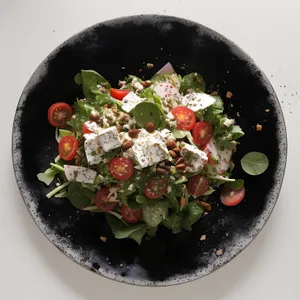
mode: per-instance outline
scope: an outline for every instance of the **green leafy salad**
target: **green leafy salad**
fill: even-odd
[[[168,63],[149,80],[143,80],[131,74],[119,83],[117,88],[111,88],[110,83],[94,70],[83,70],[75,76],[75,82],[82,86],[84,98],[77,100],[73,107],[63,102],[55,103],[49,108],[48,115],[49,123],[56,128],[55,134],[58,144],[58,155],[45,172],[37,175],[38,179],[48,185],[55,180],[56,186],[46,197],[66,198],[77,209],[94,213],[103,213],[116,239],[131,238],[140,244],[144,236],[151,238],[155,236],[159,226],[165,226],[175,234],[183,230],[192,230],[192,226],[200,219],[205,210],[212,210],[208,198],[222,184],[220,200],[224,205],[233,206],[241,202],[245,195],[244,180],[229,178],[234,167],[232,156],[236,149],[238,141],[244,134],[240,126],[223,112],[223,101],[217,92],[210,94],[206,93],[205,81],[199,73],[193,73],[183,76],[176,74],[172,66]],[[268,159],[263,153],[253,152],[247,154],[242,161],[242,168],[251,175],[259,175],[268,168]]]

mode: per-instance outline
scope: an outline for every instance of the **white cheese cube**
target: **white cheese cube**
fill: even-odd
[[[138,138],[135,142],[132,148],[132,149],[135,159],[141,168],[144,168],[149,166],[150,165],[149,158],[148,141],[149,142],[147,138]]]
[[[84,167],[68,165],[64,165],[64,167],[65,175],[68,181],[73,181],[85,183],[93,184],[97,173],[96,171]]]
[[[150,166],[158,163],[164,160],[169,158],[169,154],[164,139],[160,136],[158,137],[152,136],[150,137],[149,150],[149,156]]]
[[[210,95],[200,92],[202,93],[190,93],[186,95],[182,98],[182,105],[196,112],[196,111],[205,109],[212,105],[216,102],[215,98]]]
[[[129,92],[123,99],[122,102],[122,109],[128,113],[138,104],[144,101],[146,99],[142,98],[141,98],[133,92]]]
[[[176,139],[173,134],[169,129],[164,129],[161,131],[161,135],[166,141],[169,140],[176,140]]]
[[[184,143],[184,147],[181,150],[181,154],[184,158],[185,163],[187,166],[186,170],[190,172],[197,172],[202,171],[208,160],[206,153],[200,150],[195,146]]]
[[[99,138],[100,144],[102,148],[105,152],[109,152],[109,151],[119,147],[121,147],[121,143],[118,131],[116,127],[115,126],[102,130],[100,134],[99,133]]]
[[[92,165],[100,163],[102,160],[102,156],[104,153],[100,143],[100,139],[99,135],[95,134],[91,133],[93,134],[86,134],[85,137],[86,139],[84,143],[84,148],[87,160],[90,166],[91,165]]]

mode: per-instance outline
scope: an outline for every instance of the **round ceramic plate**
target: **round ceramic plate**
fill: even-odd
[[[212,272],[229,261],[244,249],[255,237],[265,224],[273,209],[278,198],[284,174],[287,152],[287,141],[283,115],[278,101],[273,89],[264,74],[244,52],[233,43],[217,33],[199,24],[174,17],[148,15],[122,18],[101,23],[87,29],[72,37],[50,54],[36,70],[23,91],[16,112],[13,131],[13,163],[18,185],[28,210],[39,228],[52,243],[70,258],[84,267],[109,278],[128,283],[140,285],[160,286],[182,283],[199,278]],[[233,160],[237,164],[232,177],[245,179],[246,196],[243,202],[235,207],[229,208],[220,204],[218,192],[211,199],[213,209],[196,224],[191,232],[184,232],[174,235],[167,229],[161,227],[156,237],[150,240],[144,240],[140,247],[133,240],[119,240],[113,239],[111,232],[102,215],[76,210],[67,199],[47,199],[45,195],[54,187],[47,188],[37,180],[36,174],[46,169],[57,153],[57,145],[54,135],[54,129],[48,124],[47,111],[51,104],[62,100],[71,104],[82,94],[80,88],[74,81],[74,75],[82,69],[94,69],[116,86],[118,80],[129,74],[134,74],[148,78],[169,60],[181,75],[195,71],[201,74],[205,79],[209,88],[213,90],[218,89],[223,99],[227,91],[234,93],[232,99],[225,100],[226,111],[230,117],[235,118],[246,134],[241,140]],[[248,176],[241,170],[240,159],[249,151],[260,151],[268,156],[270,163],[268,170],[260,176]],[[263,131],[257,132],[255,128],[257,123],[263,124]],[[148,69],[144,66],[149,62],[154,64],[154,69]],[[100,240],[99,236],[107,236],[109,240],[105,243]],[[206,241],[200,241],[200,236],[206,234]]]

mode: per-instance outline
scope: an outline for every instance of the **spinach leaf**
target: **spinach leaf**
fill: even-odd
[[[143,216],[145,223],[151,227],[155,227],[162,223],[160,222],[166,218],[168,211],[168,202],[164,200],[152,200],[148,202],[143,206]]]
[[[182,224],[182,228],[191,232],[192,228],[191,226],[199,220],[204,211],[204,208],[197,202],[192,202],[188,204],[183,212]]]
[[[161,114],[164,115],[165,115],[164,111],[163,110],[161,101],[160,97],[155,94],[153,89],[151,88],[147,88],[143,90],[143,91],[140,95],[141,98],[146,98],[148,102],[152,102],[152,103],[156,104],[159,109]]]
[[[154,123],[156,127],[158,127],[160,123],[161,119],[161,115],[159,109],[156,104],[149,102],[142,102],[135,106],[135,107],[133,111],[133,115],[135,119],[137,124],[141,127],[143,127],[149,122],[150,122]]]
[[[238,179],[233,182],[228,182],[224,185],[229,189],[236,190],[240,190],[244,185],[244,180],[240,179]]]
[[[67,198],[69,199],[73,206],[74,206],[78,209],[82,209],[90,205],[93,199],[94,195],[94,193],[89,190],[90,189],[85,188],[78,182],[71,182],[68,189],[68,194]]]
[[[169,229],[171,229],[173,234],[177,234],[178,233],[182,230],[182,226],[181,225],[183,220],[182,215],[183,214],[179,214],[173,213],[175,214],[168,215],[164,221],[163,220],[163,225]]]
[[[134,240],[139,244],[141,244],[142,239],[145,234],[147,229],[147,225],[146,224],[142,224],[134,225],[130,226],[124,222],[125,221],[120,220],[114,216],[106,214],[106,220],[110,227],[115,237],[115,238],[120,239],[129,238]]]
[[[252,175],[259,175],[263,173],[267,170],[269,163],[269,161],[266,155],[262,153],[258,152],[251,152],[247,154],[241,159],[241,165],[243,169],[247,174]]]
[[[193,72],[183,77],[181,84],[180,91],[181,92],[185,94],[189,92],[191,90],[194,92],[201,92],[199,91],[205,92],[206,87],[205,82],[203,78],[200,74]]]
[[[142,204],[146,202],[147,202],[147,198],[144,197],[140,195],[137,195],[136,198],[136,202]]]

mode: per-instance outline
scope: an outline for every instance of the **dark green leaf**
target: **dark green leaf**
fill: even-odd
[[[155,237],[156,233],[158,229],[158,226],[154,227],[149,227],[148,225],[146,232],[147,235],[151,238]]]
[[[168,202],[164,200],[151,200],[146,203],[143,207],[143,217],[145,222],[151,227],[155,227],[160,224],[162,220],[166,218],[168,211]]]
[[[68,198],[72,204],[74,206],[78,209],[81,209],[86,207],[90,205],[92,201],[92,199],[94,195],[89,189],[85,188],[80,184],[82,183],[75,182],[71,182],[68,189]]]
[[[191,232],[192,228],[191,226],[199,220],[204,211],[204,208],[197,202],[192,202],[188,204],[186,208],[183,212],[182,228]]]
[[[81,73],[77,73],[74,78],[75,83],[79,85],[82,85],[83,81],[82,74]]]
[[[144,197],[140,195],[137,195],[136,198],[136,202],[142,204],[148,201],[147,198]]]
[[[193,72],[183,77],[181,84],[180,91],[180,92],[184,93],[184,94],[189,92],[190,90],[194,92],[201,92],[199,91],[205,92],[205,88],[206,88],[204,79],[203,78],[200,74]]]
[[[179,233],[182,229],[182,225],[181,225],[183,220],[182,215],[183,214],[177,214],[173,213],[175,214],[168,215],[166,219],[163,221],[163,225],[169,229],[171,229],[173,234],[175,234]]]
[[[140,127],[144,127],[148,122],[150,122],[154,123],[157,128],[160,122],[161,118],[161,116],[160,111],[156,104],[149,102],[141,102],[135,107],[133,111],[133,115],[137,123]]]
[[[250,152],[243,157],[241,161],[241,165],[243,169],[247,174],[252,175],[259,175],[263,173],[267,170],[269,163],[269,161],[266,155],[262,153],[258,152]]]
[[[239,190],[244,186],[244,180],[240,179],[238,179],[233,182],[227,182],[225,185],[228,189]]]

